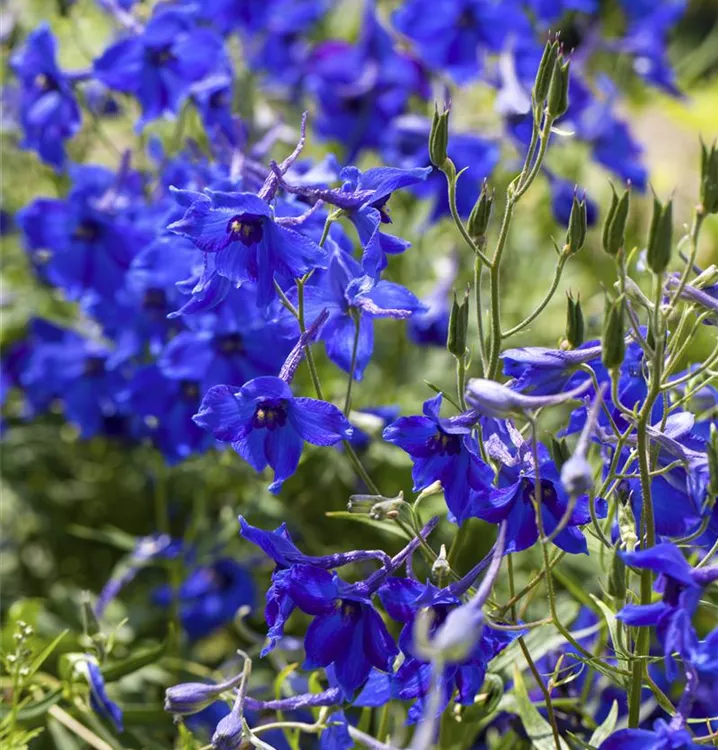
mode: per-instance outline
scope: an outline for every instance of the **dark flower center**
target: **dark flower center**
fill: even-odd
[[[237,240],[242,242],[246,247],[260,242],[263,236],[263,217],[247,215],[242,216],[236,216],[229,220],[226,232],[231,235],[232,240]]]
[[[59,89],[56,79],[53,78],[43,73],[38,73],[34,79],[34,86],[43,92],[47,92]]]
[[[143,299],[143,308],[147,310],[160,311],[164,311],[166,307],[166,295],[164,290],[156,288],[150,288],[145,291]]]
[[[183,380],[180,383],[180,394],[186,399],[192,401],[196,401],[199,396],[199,386],[195,381]]]
[[[272,430],[285,425],[287,417],[287,402],[283,399],[277,399],[273,400],[266,400],[259,403],[253,417],[252,423],[254,428],[265,428]]]
[[[335,608],[340,612],[342,617],[356,622],[361,617],[361,609],[359,604],[355,601],[342,599],[336,599],[334,603]]]
[[[429,439],[429,445],[432,450],[436,451],[441,455],[455,455],[459,454],[461,447],[460,436],[447,434],[443,430],[438,429],[434,436]]]
[[[176,59],[169,45],[164,47],[155,49],[149,51],[148,56],[151,63],[156,66],[161,66],[167,64],[167,63]]]
[[[96,377],[103,374],[105,370],[105,359],[102,357],[89,357],[85,359],[84,368],[84,375],[87,377]]]
[[[94,242],[100,237],[101,231],[100,225],[97,222],[90,219],[87,219],[80,222],[73,232],[73,239],[89,242]]]
[[[388,201],[390,196],[387,196],[375,203],[371,205],[379,211],[382,224],[383,223],[392,223],[390,212],[388,205]]]
[[[244,351],[243,341],[241,335],[237,333],[233,333],[217,337],[216,342],[217,350],[222,354],[226,355],[239,354]]]

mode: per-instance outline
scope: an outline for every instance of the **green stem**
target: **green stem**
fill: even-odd
[[[687,283],[694,266],[697,255],[699,237],[702,225],[705,216],[701,207],[696,209],[689,235],[691,244],[691,252],[680,280],[669,303],[666,315],[668,317],[676,305]]]
[[[539,136],[540,142],[533,167],[528,168],[531,152],[527,153],[526,161],[520,175],[515,190],[510,185],[507,194],[507,200],[495,251],[490,264],[491,326],[491,337],[489,349],[489,364],[486,377],[495,381],[497,375],[502,337],[500,315],[500,269],[502,256],[505,249],[515,206],[531,185],[539,172],[547,150],[553,119],[545,115],[544,124]],[[538,129],[534,125],[534,132]]]
[[[487,363],[485,345],[485,339],[483,319],[483,310],[481,290],[482,275],[483,267],[477,255],[474,264],[474,282],[475,302],[478,331],[478,345],[481,369],[479,375],[482,377],[487,368]]]
[[[491,266],[491,260],[482,251],[469,235],[459,214],[456,204],[456,192],[457,176],[455,167],[449,158],[442,168],[446,178],[448,186],[450,211],[454,222],[463,238],[479,260],[487,266]]]
[[[350,369],[345,400],[344,413],[347,417],[351,407],[351,402],[352,388],[355,375],[357,354],[360,331],[360,312],[352,308],[352,317],[354,320],[355,328]]]
[[[506,339],[514,335],[522,330],[526,327],[541,314],[553,297],[559,284],[562,273],[569,256],[563,253],[559,259],[552,283],[543,300],[523,321],[507,331],[501,333],[502,339]]]

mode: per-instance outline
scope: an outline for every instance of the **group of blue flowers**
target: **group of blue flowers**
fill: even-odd
[[[692,371],[670,371],[679,358],[660,322],[661,305],[689,304],[704,324],[718,323],[718,274],[708,269],[697,278],[655,270],[659,228],[653,227],[647,255],[659,295],[651,302],[626,275],[623,244],[628,198],[615,196],[604,230],[604,248],[621,258],[622,282],[601,341],[570,335],[561,348],[501,348],[502,333],[481,359],[482,377],[466,381],[468,334],[459,303],[448,304],[456,265],[424,301],[390,278],[393,259],[411,244],[388,231],[394,192],[429,200],[429,223],[452,215],[482,264],[491,203],[484,181],[499,163],[499,142],[470,133],[443,133],[449,112],[423,117],[433,85],[458,88],[480,81],[494,89],[502,127],[527,166],[515,186],[516,202],[539,171],[549,180],[556,219],[569,228],[560,266],[583,244],[586,228],[598,220],[597,207],[562,178],[531,159],[541,121],[545,145],[562,131],[587,144],[592,158],[639,192],[647,188],[647,173],[628,125],[613,111],[618,90],[608,78],[591,76],[590,60],[599,52],[621,52],[647,84],[679,96],[666,51],[667,34],[685,9],[682,0],[621,0],[625,33],[609,40],[599,32],[599,0],[404,0],[386,20],[372,2],[363,3],[357,39],[313,41],[332,4],[327,0],[161,2],[139,14],[132,0],[97,0],[117,28],[115,37],[87,70],[68,72],[58,64],[55,38],[46,24],[31,31],[12,55],[15,117],[25,147],[67,179],[57,197],[36,197],[13,217],[36,277],[76,305],[77,323],[69,329],[39,318],[3,353],[2,392],[21,391],[23,418],[31,419],[58,404],[84,440],[104,434],[152,444],[170,465],[227,443],[258,474],[270,468],[273,494],[298,470],[305,446],[340,447],[357,472],[357,504],[377,519],[397,524],[410,540],[393,558],[379,550],[358,550],[317,557],[300,552],[285,525],[267,532],[239,516],[241,536],[275,563],[266,597],[267,641],[261,655],[297,647],[284,628],[296,609],[306,617],[303,669],[321,672],[322,688],[270,701],[249,696],[249,668],[227,683],[187,683],[167,689],[166,710],[188,718],[211,707],[214,748],[238,748],[266,712],[322,710],[312,729],[322,748],[390,747],[357,729],[357,710],[406,701],[417,750],[434,743],[439,715],[490,702],[492,660],[509,648],[530,658],[524,639],[535,625],[490,598],[503,561],[532,548],[544,551],[552,621],[566,641],[531,663],[542,722],[560,749],[568,732],[589,747],[590,729],[613,717],[600,748],[692,748],[700,737],[715,737],[718,700],[718,629],[704,634],[694,621],[705,591],[718,580],[718,474],[716,356]],[[421,523],[416,501],[380,493],[356,453],[369,439],[352,410],[352,386],[372,366],[375,320],[404,321],[415,346],[448,346],[459,368],[458,400],[443,392],[424,401],[422,415],[400,416],[394,408],[377,407],[383,440],[408,454],[418,498],[443,491],[447,519],[462,533],[471,518],[497,527],[491,553],[463,575],[430,543],[438,518]],[[168,585],[153,594],[158,607],[179,601],[179,619],[188,638],[196,641],[226,624],[255,599],[253,577],[236,560],[222,557],[194,569],[177,590]],[[137,134],[164,118],[177,118],[179,139],[171,149],[152,134],[143,153],[124,152],[116,169],[72,162],[73,138],[83,129],[83,110],[97,123],[138,105]],[[569,630],[557,620],[550,568],[564,555],[589,554],[610,556],[610,590],[617,614],[604,626],[597,608],[583,608]],[[288,147],[284,124],[242,121],[234,112],[241,87],[231,50],[239,39],[243,63],[270,98],[311,107],[315,137],[336,144],[342,153],[316,162],[304,158],[307,114]],[[145,561],[188,554],[176,540],[154,534],[139,541],[128,572],[109,581],[94,610],[98,618]],[[319,342],[350,383],[343,405],[325,399],[313,358]],[[98,659],[87,657],[91,707],[122,731],[122,711],[108,696]],[[693,245],[704,217],[718,210],[718,155],[704,148],[702,199]],[[559,438],[540,442],[536,412],[570,402],[575,405]],[[488,733],[511,729],[516,712],[496,702],[472,747],[486,747]],[[549,28],[577,37],[570,80],[556,41],[544,44]],[[192,109],[204,126],[204,142],[181,141],[181,125]],[[556,714],[551,698],[580,699],[594,714]],[[314,397],[302,395],[292,381],[300,365],[309,371]],[[373,151],[389,166],[360,169],[349,164]],[[433,579],[418,577],[419,555],[427,557]],[[632,575],[642,576],[640,600],[626,586]],[[571,669],[575,679],[553,679]]]

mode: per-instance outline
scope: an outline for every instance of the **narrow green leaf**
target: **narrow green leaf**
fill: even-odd
[[[25,679],[28,680],[35,674],[49,656],[55,649],[62,639],[66,636],[70,629],[67,629],[62,632],[47,646],[35,657],[29,669],[30,670]]]
[[[601,743],[611,735],[615,728],[618,716],[618,702],[614,700],[608,715],[604,721],[594,732],[589,740],[589,744],[597,748],[601,745]]]
[[[171,625],[167,636],[163,642],[155,646],[138,651],[127,658],[118,662],[106,664],[101,670],[104,678],[106,682],[110,682],[115,681],[126,675],[134,672],[149,664],[156,662],[167,650],[174,637],[173,632],[173,626]]]
[[[551,725],[546,721],[535,706],[531,703],[524,680],[518,665],[514,663],[514,696],[516,700],[517,713],[521,720],[524,728],[535,750],[556,750],[556,746]],[[559,743],[561,750],[569,750],[568,745],[559,737]]]
[[[345,520],[351,520],[371,526],[377,529],[396,536],[405,540],[409,537],[395,524],[379,521],[372,519],[365,515],[357,514],[346,511],[325,512],[326,517],[337,518]]]
[[[620,641],[618,635],[618,621],[614,612],[602,601],[592,594],[592,598],[601,611],[606,621],[611,638],[614,651],[616,655],[619,667],[623,669],[628,669],[628,664],[627,655],[620,645]]]

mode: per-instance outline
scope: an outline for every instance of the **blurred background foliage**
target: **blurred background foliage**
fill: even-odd
[[[189,528],[198,545],[198,560],[221,551],[268,574],[271,566],[238,538],[236,516],[241,512],[262,528],[287,521],[300,548],[313,554],[341,548],[381,547],[392,553],[401,546],[401,538],[342,515],[348,496],[359,489],[351,468],[338,451],[305,451],[303,468],[288,481],[279,499],[267,493],[266,482],[229,451],[214,451],[168,469],[153,448],[103,437],[83,442],[57,411],[30,423],[22,422],[19,398],[10,398],[3,427],[2,449],[0,602],[6,627],[19,617],[35,624],[39,632],[54,633],[60,626],[82,631],[79,603],[82,589],[97,593],[134,545],[135,538],[158,530],[157,503],[163,492],[169,500],[171,533],[179,537]],[[626,92],[625,113],[643,147],[654,190],[661,196],[675,195],[676,233],[680,235],[696,199],[700,137],[708,141],[718,136],[718,9],[715,0],[694,0],[677,29],[670,50],[685,98],[677,99],[630,84],[620,69],[609,71]],[[354,388],[355,409],[394,404],[412,414],[431,393],[424,380],[454,392],[453,362],[445,352],[410,346],[402,323],[383,321],[378,325],[376,353],[363,381]],[[502,308],[507,323],[517,322],[542,298],[555,266],[551,237],[560,242],[564,231],[552,218],[548,185],[541,179],[522,204],[509,241]],[[62,64],[70,69],[83,67],[103,49],[110,33],[108,21],[91,0],[78,0],[71,14],[63,16],[61,1],[21,0],[3,4],[16,11],[17,26],[3,43],[3,73],[7,76],[7,57],[11,44],[46,18],[58,37]],[[593,228],[582,252],[569,265],[558,293],[542,317],[519,336],[515,344],[556,346],[564,327],[565,289],[581,296],[590,337],[598,336],[603,308],[603,285],[611,283],[610,260],[600,250],[600,228]],[[437,264],[458,247],[458,237],[450,221],[424,228],[425,206],[401,194],[392,200],[393,233],[412,241],[413,248],[391,262],[390,275],[421,297],[429,292],[437,276]],[[2,237],[2,346],[20,337],[30,316],[41,316],[68,324],[76,315],[75,307],[35,280],[17,235]],[[37,195],[57,195],[65,183],[31,153],[17,149],[18,134],[9,129],[2,134],[2,208],[12,214]],[[123,98],[123,114],[99,125],[90,118],[69,147],[72,160],[116,165],[123,148],[133,148],[141,168],[147,137],[133,134],[137,105]],[[160,566],[142,572],[110,608],[107,618],[118,626],[118,650],[138,637],[162,638],[168,613],[147,603],[153,588],[167,578]],[[560,144],[549,153],[548,164],[582,185],[600,206],[606,206],[610,188],[607,173],[587,159],[583,146],[559,135]],[[453,99],[452,128],[501,136],[490,89],[479,85]],[[364,459],[371,476],[390,493],[411,490],[409,458],[392,446],[374,440]],[[246,639],[239,628],[229,628],[196,646],[199,661],[217,663]],[[276,100],[260,101],[255,81],[243,77],[236,101],[262,118],[269,107],[296,124],[298,114]],[[345,0],[328,17],[320,34],[325,37],[354,35],[359,3]],[[650,197],[635,199],[628,239],[639,248],[645,241],[650,215]],[[491,545],[491,534],[476,520],[459,569],[467,569]],[[346,378],[319,352],[318,361],[329,401],[343,397]],[[704,226],[699,265],[718,262],[718,222],[709,219]],[[507,142],[493,181],[499,197],[517,163],[517,153]],[[590,572],[588,561],[573,558],[564,569],[564,585],[584,587]],[[699,361],[712,346],[715,329],[704,328],[685,361]],[[150,126],[170,147],[177,138],[173,123]],[[526,580],[540,563],[527,553],[518,581]],[[201,140],[200,123],[188,118],[184,134]],[[313,140],[306,153],[317,157],[333,147]],[[263,633],[262,601],[248,622]],[[310,393],[307,374],[299,372],[297,392]],[[131,683],[124,688],[140,697],[146,686]],[[144,678],[161,686],[162,675],[142,673]],[[434,541],[452,538],[447,526]],[[76,647],[68,637],[59,652]],[[470,259],[460,271],[468,280]],[[380,12],[388,13],[393,3],[384,3]]]

